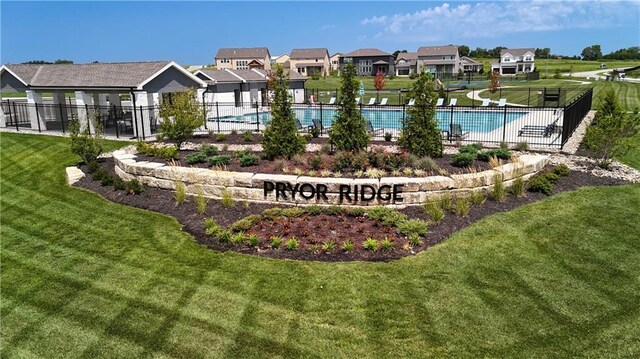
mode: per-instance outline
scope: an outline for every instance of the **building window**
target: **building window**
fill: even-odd
[[[372,60],[362,60],[358,62],[359,73],[362,74],[371,74],[372,72]]]
[[[530,56],[526,56],[525,59],[525,61],[532,61],[532,57]]]
[[[249,69],[248,65],[248,61],[246,60],[240,60],[236,61],[236,68],[239,69]]]
[[[511,58],[507,56],[505,56],[503,61],[506,62],[512,61],[511,60]]]
[[[348,57],[344,59],[344,63],[352,63],[353,61],[354,60],[350,57]]]
[[[299,69],[298,67],[298,72],[301,73],[305,73],[305,69],[304,67],[300,67]]]

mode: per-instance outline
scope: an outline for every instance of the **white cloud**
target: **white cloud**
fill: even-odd
[[[332,29],[336,28],[336,25],[334,24],[325,24],[320,27],[320,30],[325,30]]]
[[[410,13],[374,16],[360,21],[363,26],[376,27],[387,36],[402,41],[435,41],[456,38],[493,38],[515,33],[549,31],[582,28],[602,28],[615,27],[624,22],[637,21],[640,1],[566,1],[532,0],[534,1],[484,2],[451,5],[447,3]]]

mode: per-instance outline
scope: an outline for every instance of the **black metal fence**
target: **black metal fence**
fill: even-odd
[[[472,143],[479,142],[490,144],[527,142],[531,146],[561,148],[591,107],[592,89],[588,89],[565,106],[436,106],[436,117],[444,143]],[[33,128],[31,116],[35,116],[39,131],[51,130],[68,131],[69,120],[75,115],[82,119],[92,118],[97,113],[105,133],[119,137],[144,139],[156,133],[159,121],[159,106],[79,106],[64,104],[46,104],[34,105],[21,102],[2,101],[2,108],[5,114],[7,127],[24,128]],[[270,108],[259,103],[240,107],[233,103],[216,103],[205,103],[202,108],[204,123],[197,133],[261,132],[272,118]],[[367,125],[367,129],[373,138],[380,140],[388,136],[397,138],[411,115],[409,105],[360,105],[359,109]],[[338,108],[336,104],[318,103],[314,105],[294,105],[293,109],[300,132],[307,133],[319,132],[321,136],[326,135],[334,124]]]

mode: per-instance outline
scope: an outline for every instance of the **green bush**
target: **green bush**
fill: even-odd
[[[569,167],[565,164],[560,164],[554,168],[553,173],[559,176],[568,176],[570,172],[570,171]]]
[[[213,145],[210,145],[206,144],[201,147],[200,151],[205,153],[208,156],[214,156],[219,154],[219,151],[217,147]]]
[[[391,142],[393,137],[392,133],[390,132],[385,132],[384,135],[384,140],[387,142]]]
[[[501,175],[496,173],[493,178],[494,183],[490,190],[489,189],[489,194],[491,198],[498,202],[503,202],[506,197],[506,191]]]
[[[559,180],[559,176],[557,174],[550,172],[546,172],[542,174],[551,184],[555,184]]]
[[[252,153],[248,153],[239,157],[239,162],[240,166],[245,167],[255,165],[259,162],[259,160],[258,156]]]
[[[215,140],[218,142],[222,142],[226,141],[228,135],[221,133],[215,135]]]
[[[187,90],[189,91],[173,94],[171,101],[165,101],[161,104],[159,114],[162,119],[160,123],[157,138],[160,140],[167,138],[174,142],[178,150],[186,139],[190,137],[196,129],[203,125],[203,114],[201,106],[197,100],[194,90]]]
[[[254,248],[258,246],[259,244],[259,238],[257,235],[253,234],[247,236],[247,245],[252,248]]]
[[[99,163],[96,161],[92,161],[87,164],[87,169],[89,173],[93,173],[100,168]]]
[[[253,214],[255,215],[250,215],[238,220],[232,224],[229,228],[231,230],[235,232],[242,231],[247,231],[262,219],[262,216],[258,214]]]
[[[408,236],[415,235],[423,237],[427,235],[428,231],[428,223],[419,219],[406,219],[399,222],[397,226],[398,231]]]
[[[159,146],[141,141],[136,144],[137,151],[145,155],[150,156],[157,157],[165,159],[175,159],[179,158],[178,153],[177,147],[171,145],[167,146]]]
[[[245,131],[242,136],[244,141],[247,142],[252,142],[254,140],[253,135],[251,131]]]
[[[342,171],[346,169],[351,168],[352,164],[353,154],[345,151],[337,151],[333,158],[332,165],[332,171],[337,172]]]
[[[300,244],[298,239],[295,237],[290,237],[285,244],[285,248],[288,250],[296,250],[298,249]]]
[[[400,212],[394,209],[381,206],[377,206],[372,208],[367,211],[367,216],[372,219],[380,222],[386,226],[398,226],[400,222],[401,222],[407,219],[407,216]]]
[[[425,212],[426,212],[432,222],[439,224],[444,218],[445,214],[443,210],[439,201],[432,200],[422,206]]]
[[[204,223],[205,231],[206,234],[212,236],[218,236],[219,233],[223,230],[221,226],[217,224],[213,218],[207,218],[209,219],[205,219]]]
[[[472,144],[461,146],[458,150],[459,153],[468,153],[477,154],[482,148],[482,146],[481,145],[476,143],[477,144]]]
[[[215,156],[209,157],[208,161],[208,165],[211,167],[218,166],[225,166],[229,164],[230,162],[230,157],[225,155],[219,155]]]
[[[108,173],[105,173],[107,174],[100,179],[101,186],[109,186],[113,185],[114,181],[113,177]]]
[[[516,145],[514,147],[515,150],[520,151],[528,151],[529,147],[528,142],[524,141],[523,141],[516,143]]]
[[[201,163],[206,163],[208,159],[207,153],[200,151],[194,153],[187,156],[186,158],[186,162],[191,165]]]
[[[497,149],[494,149],[486,151],[479,152],[476,157],[480,160],[487,162],[492,158],[490,157],[495,157],[499,159],[508,160],[512,157],[512,152],[508,149],[501,148]]]
[[[380,242],[380,246],[381,250],[383,250],[390,251],[394,249],[394,245],[393,241],[386,237]]]
[[[417,79],[418,75],[416,72],[412,72],[409,74],[409,78],[413,80]]]
[[[416,169],[427,171],[434,171],[438,169],[439,167],[436,162],[436,161],[431,158],[427,156],[426,156],[419,158],[415,163],[413,167]]]
[[[458,216],[462,217],[466,217],[468,215],[471,205],[470,201],[468,198],[464,197],[458,197],[456,200],[454,208],[454,213]]]
[[[233,233],[229,230],[222,230],[218,232],[218,241],[222,243],[226,243],[230,241],[233,235]]]
[[[131,180],[126,182],[126,189],[129,194],[139,194],[143,192],[144,191],[144,187],[139,183],[137,179],[133,179]]]
[[[514,195],[514,196],[519,197],[523,196],[526,189],[526,185],[524,180],[522,176],[520,176],[515,179],[514,180],[509,189],[509,192]]]
[[[271,248],[275,249],[280,248],[280,247],[282,243],[282,238],[278,236],[272,236],[269,240]]]
[[[232,243],[235,247],[240,246],[244,243],[245,239],[245,235],[244,232],[239,232],[234,234],[230,237],[229,242]]]
[[[114,189],[119,190],[124,190],[126,189],[126,185],[125,181],[121,178],[117,176],[115,178],[114,176],[113,183]]]
[[[354,250],[354,245],[352,241],[348,240],[344,242],[343,242],[342,246],[342,250],[346,252],[350,252]]]
[[[527,190],[531,192],[537,192],[542,193],[547,195],[551,195],[553,190],[553,185],[549,181],[547,177],[543,175],[537,175],[531,178],[527,184]]]
[[[311,157],[310,156],[309,162],[311,169],[317,171],[321,169],[322,167],[323,159],[321,158],[323,157],[318,154]]]
[[[412,235],[408,237],[409,241],[409,243],[413,246],[418,246],[423,244],[423,237],[416,235]]]
[[[322,248],[323,251],[329,253],[335,250],[336,244],[334,241],[328,241],[323,243]]]
[[[321,133],[320,129],[314,126],[310,130],[310,134],[312,138],[317,138],[319,137]]]
[[[378,248],[378,241],[372,238],[367,238],[363,243],[363,247],[365,250],[372,251],[376,251]]]
[[[456,167],[467,167],[471,165],[475,162],[476,158],[476,154],[470,153],[459,153],[453,155],[451,164]]]
[[[86,164],[97,161],[98,156],[103,152],[103,147],[102,128],[98,117],[93,119],[95,131],[93,135],[90,133],[89,124],[85,125],[84,129],[81,130],[80,120],[74,114],[69,123],[69,127],[71,143],[70,146],[71,152],[79,156],[83,161]],[[99,116],[97,112],[95,116]]]
[[[186,187],[184,183],[180,181],[174,181],[175,189],[175,193],[174,195],[176,203],[176,206],[181,204],[185,202],[186,200]]]

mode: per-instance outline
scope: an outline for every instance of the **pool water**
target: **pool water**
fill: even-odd
[[[513,112],[509,111],[505,112],[504,108],[497,109],[493,108],[470,110],[456,110],[440,110],[436,112],[436,119],[438,120],[439,128],[443,131],[449,131],[450,124],[459,124],[464,132],[472,132],[487,133],[495,130],[528,113],[526,112]],[[400,110],[389,110],[377,109],[373,110],[363,109],[362,113],[365,119],[371,121],[373,128],[396,129],[401,129],[403,121],[403,112]],[[336,111],[333,109],[323,109],[321,114],[320,109],[294,109],[297,118],[303,126],[313,126],[313,119],[322,119],[323,126],[330,127],[334,121]],[[255,123],[256,114],[246,114],[248,115],[231,117],[228,120],[235,122]],[[270,113],[261,111],[258,115],[262,124],[266,123],[270,118]],[[404,116],[406,120],[407,115],[405,112]]]

